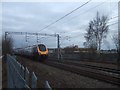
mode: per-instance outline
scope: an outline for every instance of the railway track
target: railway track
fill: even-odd
[[[108,61],[104,60],[100,61],[92,60],[81,60],[82,62],[86,62],[97,63],[106,64],[110,64],[117,65],[119,63],[117,61],[111,62],[113,61]],[[57,59],[59,58],[50,57],[49,55],[49,59],[53,60],[52,59],[58,60]],[[67,61],[73,61],[75,59],[64,59]],[[74,61],[78,61],[80,60],[76,60]]]
[[[55,60],[50,60],[44,63],[45,64],[46,64],[60,69],[72,72],[73,73],[79,74],[84,76],[92,78],[103,81],[113,84],[120,86],[120,79],[119,74],[120,76],[120,71],[115,69],[102,67],[95,66],[86,64],[83,64],[70,62],[66,61],[68,62],[62,61],[64,62],[59,62]]]
[[[45,63],[45,64],[55,67],[68,71],[79,74],[85,76],[99,80],[103,81],[117,85],[119,85],[120,87],[120,79],[119,74],[120,76],[120,71],[115,69],[107,68],[100,67],[89,65],[80,64],[76,63],[68,62],[61,62],[53,61],[49,61]]]
[[[73,65],[81,67],[92,68],[93,69],[100,70],[113,73],[120,74],[120,70],[112,68],[105,67],[94,65],[87,64],[83,64],[75,62],[69,61],[60,61],[60,63],[71,65]],[[55,62],[59,62],[56,60],[51,60],[51,61]]]

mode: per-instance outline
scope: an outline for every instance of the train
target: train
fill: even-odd
[[[36,45],[30,46],[23,48],[18,48],[14,50],[14,52],[16,55],[20,55],[28,58],[31,58],[36,61],[47,61],[48,59],[48,48],[43,44],[38,44]]]

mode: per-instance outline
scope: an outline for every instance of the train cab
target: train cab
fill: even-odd
[[[35,60],[40,61],[46,61],[48,58],[48,51],[47,47],[43,44],[40,44],[34,47],[33,48],[33,55]]]

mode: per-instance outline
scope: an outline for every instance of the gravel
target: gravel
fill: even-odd
[[[45,84],[45,80],[48,80],[49,83],[52,88],[118,88],[118,86],[104,82],[100,81],[90,78],[86,77],[76,74],[72,73],[68,71],[66,71],[53,67],[46,65],[43,63],[33,61],[25,58],[17,57],[17,60],[26,67],[29,67],[27,68],[31,71],[29,72],[34,71],[36,75],[38,78],[38,83],[37,87],[40,88],[44,88]]]
[[[103,67],[107,68],[118,69],[118,66],[115,64],[110,64],[102,63],[94,62],[82,61],[77,61],[69,60],[71,61],[67,60],[62,61],[65,62],[71,62],[75,63],[84,64],[96,66]]]

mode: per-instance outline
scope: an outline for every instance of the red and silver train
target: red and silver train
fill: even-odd
[[[35,45],[27,47],[23,49],[24,48],[19,48],[15,50],[15,54],[23,56],[30,58],[31,58],[36,61],[44,61],[48,60],[48,48],[43,44],[37,44],[39,45]]]

